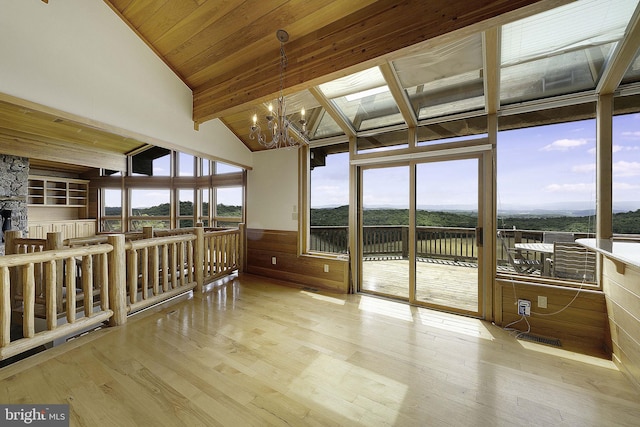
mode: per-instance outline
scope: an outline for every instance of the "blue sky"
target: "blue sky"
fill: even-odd
[[[595,208],[595,167],[596,125],[595,120],[582,121],[500,132],[498,139],[498,208],[527,207],[531,208],[552,207]],[[640,113],[614,117],[614,204],[625,202],[625,206],[640,210]],[[437,205],[466,205],[474,198],[469,191],[471,180],[475,186],[475,168],[464,162],[447,162],[431,165],[427,176],[418,176],[419,182],[428,181],[433,185],[419,185],[418,204]],[[314,169],[312,179],[312,207],[348,205],[348,154],[328,156],[326,166]],[[365,206],[406,206],[408,198],[408,167],[387,168],[365,171],[364,196]]]

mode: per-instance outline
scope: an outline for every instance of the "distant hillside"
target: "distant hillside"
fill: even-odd
[[[580,232],[593,232],[595,228],[595,216],[569,216],[543,215],[535,216],[530,213],[525,215],[499,216],[498,221],[498,227],[510,229],[514,227],[523,230],[534,230]],[[417,210],[417,226],[428,226],[443,227],[454,226],[471,228],[476,226],[477,213],[468,212],[450,212]],[[407,209],[371,209],[364,211],[363,225],[408,225],[409,214]],[[334,208],[311,209],[311,226],[348,226],[348,205]],[[640,210],[630,212],[616,213],[613,217],[613,225],[614,233],[635,234],[640,234]]]
[[[166,217],[170,216],[170,204],[166,203],[160,205],[144,208],[133,208],[133,215],[138,216],[162,216]],[[240,217],[242,214],[242,207],[222,204],[217,204],[217,215],[223,217]],[[189,216],[193,214],[193,203],[189,201],[185,202],[180,202],[180,211],[181,215]],[[120,207],[105,207],[105,214],[109,216],[116,216],[120,215],[121,209]],[[203,203],[203,209],[206,215],[208,211],[208,203]]]

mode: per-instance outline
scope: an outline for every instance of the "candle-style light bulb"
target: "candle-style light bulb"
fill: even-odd
[[[303,107],[301,110],[301,114],[300,112],[302,118],[304,119],[305,115],[305,110]]]
[[[254,114],[252,119],[253,121],[253,125],[255,126],[257,122],[257,114]]]
[[[273,107],[271,103],[270,103],[268,107],[269,112],[272,113],[273,111]]]

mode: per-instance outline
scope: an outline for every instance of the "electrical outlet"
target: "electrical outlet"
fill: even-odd
[[[531,312],[531,302],[528,300],[519,299],[518,302],[518,314],[522,316],[530,316]]]
[[[324,272],[327,273],[329,272],[329,266],[328,264],[324,264]]]
[[[541,308],[547,308],[547,297],[545,296],[538,296],[538,307]]]
[[[275,256],[272,256],[271,261],[272,265],[276,265],[276,263],[277,261]]]

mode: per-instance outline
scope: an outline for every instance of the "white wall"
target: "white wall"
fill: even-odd
[[[202,124],[199,131],[193,131],[192,112],[192,94],[189,88],[163,63],[102,0],[53,0],[47,4],[38,0],[0,0],[0,92],[165,141],[164,146],[188,152],[203,153],[238,165],[252,166],[252,154],[220,121],[215,120]]]
[[[297,219],[293,219],[294,207],[296,213],[298,209],[298,149],[280,149],[278,150],[269,150],[253,153],[254,169],[247,172],[247,227],[259,229],[297,231],[298,227]]]

